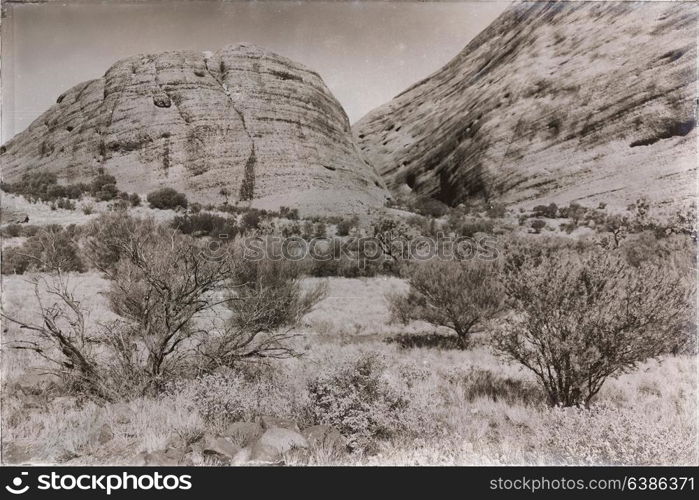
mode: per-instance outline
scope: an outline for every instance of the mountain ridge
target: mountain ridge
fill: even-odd
[[[530,206],[541,202],[602,201],[621,208],[641,196],[662,207],[688,201],[695,194],[688,188],[696,171],[694,100],[696,96],[696,6],[679,4],[524,2],[511,6],[442,68],[409,87],[388,103],[372,111],[352,126],[359,148],[395,193],[407,192],[439,199],[452,205],[477,199],[501,201],[513,206]]]
[[[62,180],[87,180],[99,170],[115,175],[122,190],[145,192],[165,185],[186,192],[192,200],[209,202],[218,198],[222,188],[228,191],[232,200],[263,208],[295,207],[309,213],[366,211],[382,206],[388,195],[382,181],[359,155],[346,114],[317,73],[288,59],[251,44],[238,44],[214,52],[173,51],[133,56],[117,61],[99,78],[80,83],[58,96],[57,103],[1,148],[4,180],[11,181],[32,168],[56,172]]]

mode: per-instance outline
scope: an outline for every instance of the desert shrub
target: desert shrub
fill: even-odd
[[[165,187],[152,192],[147,195],[147,200],[151,208],[164,209],[175,209],[179,207],[187,209],[188,203],[186,196],[172,188]]]
[[[384,377],[385,366],[376,355],[363,355],[341,365],[334,371],[322,374],[310,380],[308,386],[310,401],[308,409],[310,419],[313,423],[335,426],[347,439],[348,447],[355,451],[367,450],[374,441],[392,437],[404,429],[404,412],[408,406],[408,400],[395,390]]]
[[[85,215],[89,215],[93,214],[95,209],[93,204],[91,203],[86,203],[82,206],[82,210]]]
[[[128,200],[129,202],[132,207],[136,207],[141,205],[141,200],[140,196],[136,193],[134,192],[129,195]]]
[[[503,218],[506,214],[506,206],[502,203],[495,202],[489,204],[486,210],[486,216],[494,219]]]
[[[39,318],[34,322],[23,321],[0,312],[2,318],[33,334],[24,336],[9,346],[13,348],[32,351],[49,363],[45,371],[51,372],[63,379],[76,390],[109,399],[113,394],[103,383],[95,348],[99,343],[86,326],[85,318],[86,314],[75,296],[64,275],[59,273],[53,279],[41,277],[33,279],[35,299],[40,309]],[[43,283],[48,299],[42,299],[40,287]]]
[[[542,229],[546,227],[546,222],[540,219],[536,219],[531,222],[531,227],[537,235],[538,234],[540,233]]]
[[[121,318],[109,325],[107,337],[119,362],[119,377],[143,383],[143,391],[158,390],[168,375],[176,370],[181,361],[179,349],[200,331],[195,320],[203,313],[212,309],[217,302],[211,298],[231,276],[231,263],[225,260],[206,259],[202,255],[202,248],[192,239],[159,226],[148,234],[136,232],[115,240],[121,249],[121,257],[116,264],[103,270],[110,283],[107,295],[111,310]],[[144,346],[141,356],[137,356],[132,349],[134,342]]]
[[[199,212],[191,215],[177,216],[173,219],[171,225],[183,233],[195,236],[202,236],[219,237],[226,234],[226,238],[230,239],[234,238],[238,230],[237,224],[233,218],[224,217],[206,212]]]
[[[12,223],[0,228],[0,235],[4,238],[12,238],[25,237],[33,236],[44,228],[41,226],[36,226],[32,224],[20,224]]]
[[[420,234],[405,221],[401,219],[390,217],[384,217],[373,223],[373,232],[374,238],[378,244],[383,255],[389,260],[399,261],[405,258],[409,257],[409,247],[408,242]]]
[[[156,229],[156,224],[151,218],[141,219],[122,214],[108,213],[100,216],[86,225],[83,232],[83,240],[82,251],[86,262],[92,267],[103,271],[111,268],[116,265],[118,261],[130,251],[132,245],[138,245],[139,241],[147,239]]]
[[[451,385],[460,389],[465,399],[471,402],[479,398],[487,398],[493,401],[503,401],[510,405],[521,403],[532,405],[539,405],[542,401],[542,395],[535,383],[519,378],[515,379],[495,374],[489,370],[470,367],[470,369],[449,374],[447,380]]]
[[[227,370],[201,376],[191,380],[178,380],[167,385],[166,392],[183,396],[185,400],[192,404],[208,424],[215,428],[224,429],[228,424],[238,421],[252,421],[261,415],[297,420],[303,411],[302,394],[298,394],[285,383],[274,371],[269,368],[253,378],[240,371]]]
[[[357,227],[359,223],[359,219],[355,216],[353,217],[348,217],[344,218],[339,222],[337,223],[336,228],[336,232],[337,236],[348,236],[350,232],[353,228]]]
[[[229,366],[242,359],[277,358],[295,354],[285,342],[289,339],[288,329],[325,293],[322,285],[309,289],[302,289],[296,270],[287,267],[287,262],[243,262],[241,255],[231,252],[207,259],[206,248],[194,239],[148,219],[141,220],[122,215],[110,214],[93,223],[87,230],[87,254],[110,282],[106,295],[110,309],[117,317],[92,329],[85,328],[83,311],[66,284],[63,273],[58,273],[49,291],[53,300],[50,304],[39,301],[40,314],[38,323],[24,323],[12,318],[7,318],[39,334],[41,342],[26,347],[46,357],[50,353],[60,375],[74,382],[81,390],[108,399],[160,391],[166,382],[179,374]],[[231,319],[224,324],[219,321],[220,306],[227,306],[231,311]],[[67,267],[61,263],[52,265],[62,272]],[[56,250],[63,251],[66,245],[58,245]],[[99,354],[91,348],[100,345]]]
[[[298,220],[299,218],[299,213],[297,208],[291,208],[283,206],[279,208],[279,213],[280,217],[285,218],[291,220]]]
[[[556,218],[558,215],[558,206],[554,203],[547,205],[538,205],[533,208],[532,212],[534,217],[540,217],[552,219]]]
[[[467,237],[472,237],[479,233],[484,233],[489,234],[493,233],[495,226],[495,222],[491,219],[473,218],[469,217],[462,220],[454,227],[454,231],[458,236]]]
[[[380,273],[388,273],[392,271],[392,267],[385,267],[386,260],[380,256],[372,259],[371,250],[365,252],[361,251],[359,242],[355,240],[344,242],[339,239],[332,239],[327,247],[317,245],[314,249],[314,257],[306,259],[306,272],[315,277],[328,277],[333,276],[349,278],[368,277],[375,276]]]
[[[534,373],[545,390],[551,405],[588,405],[608,377],[617,375],[633,368],[640,362],[672,350],[687,337],[682,331],[686,326],[691,303],[692,287],[682,274],[653,263],[631,267],[620,254],[591,249],[585,252],[563,251],[548,257],[525,256],[509,257],[506,263],[503,285],[513,312],[495,336],[495,346],[504,356],[520,363]]]
[[[93,197],[94,197],[98,200],[105,201],[110,201],[118,198],[119,194],[116,184],[116,178],[109,174],[99,173],[92,181],[90,185],[90,191]]]
[[[408,320],[421,320],[432,324],[451,328],[457,335],[462,348],[468,347],[472,328],[477,324],[488,320],[500,310],[502,299],[502,292],[496,278],[496,268],[494,264],[480,260],[460,261],[433,260],[424,262],[415,262],[405,268],[404,273],[411,288],[407,295],[388,294],[387,298],[393,319],[404,323]]]
[[[242,232],[246,232],[257,229],[259,228],[262,217],[262,213],[259,211],[254,209],[250,209],[242,215],[240,223],[240,227]]]
[[[32,267],[37,261],[33,254],[27,252],[27,249],[20,247],[10,247],[2,249],[2,258],[1,262],[2,270],[2,274],[23,274],[31,269]]]
[[[0,234],[2,237],[13,238],[21,236],[23,231],[23,224],[12,223],[0,228]]]
[[[57,208],[67,210],[75,210],[76,206],[74,202],[67,198],[60,198],[55,202]]]
[[[82,184],[74,184],[64,185],[58,184],[58,179],[56,174],[44,171],[37,171],[24,173],[18,182],[12,183],[1,183],[0,188],[6,192],[20,195],[31,201],[56,201],[63,198],[70,199],[77,199],[81,197],[83,193],[89,192],[89,186]]]
[[[77,231],[74,225],[64,229],[60,226],[47,226],[28,238],[21,246],[5,248],[2,253],[2,274],[23,274],[30,271],[37,272],[82,272],[85,268],[79,252]]]
[[[301,234],[301,228],[300,224],[296,221],[292,221],[291,223],[288,223],[281,226],[281,233],[283,237],[300,236]]]
[[[327,234],[327,227],[325,223],[324,222],[321,222],[314,224],[313,233],[313,237],[316,238],[326,238]]]
[[[589,209],[576,202],[571,202],[568,207],[559,207],[559,216],[562,218],[569,218],[577,225],[584,217],[588,210]]]
[[[231,313],[230,318],[224,328],[211,333],[207,342],[200,350],[206,369],[212,370],[221,366],[231,367],[248,359],[264,358],[268,359],[292,357],[297,354],[287,341],[294,335],[288,332],[326,293],[325,283],[320,283],[314,287],[303,289],[300,280],[301,267],[293,261],[275,260],[244,260],[238,259],[243,265],[234,266],[232,283],[226,303]]]
[[[109,203],[107,209],[113,212],[126,212],[129,207],[129,202],[126,200],[118,198]]]
[[[689,434],[686,426],[675,425],[676,419],[669,425],[652,414],[648,415],[642,408],[617,408],[607,403],[596,403],[588,409],[580,408],[551,408],[545,413],[546,419],[546,445],[555,452],[555,463],[582,465],[635,465],[684,464],[696,463],[697,458],[696,443],[696,427]]]

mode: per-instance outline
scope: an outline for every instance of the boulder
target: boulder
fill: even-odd
[[[228,437],[234,442],[244,447],[249,445],[259,438],[263,434],[264,430],[261,424],[257,422],[234,422],[228,426],[223,434]]]
[[[185,458],[185,454],[184,450],[172,448],[167,448],[169,449],[157,450],[150,452],[142,452],[137,455],[135,465],[152,466],[174,466],[181,465]]]
[[[98,442],[101,444],[105,444],[112,440],[114,436],[113,432],[109,424],[105,423],[101,427],[98,436]]]
[[[303,449],[308,448],[308,441],[299,433],[295,431],[278,427],[269,428],[251,447],[251,454],[250,458],[252,461],[272,463],[280,460],[283,454],[295,449]]]
[[[298,424],[293,420],[269,416],[262,416],[257,419],[259,423],[264,430],[275,428],[279,428],[292,430],[298,432],[300,431]]]
[[[219,436],[215,436],[210,434],[205,434],[199,441],[192,445],[192,449],[201,453],[201,456],[221,462],[228,462],[237,454],[241,447],[236,446],[229,438]]]
[[[236,454],[231,461],[231,465],[243,465],[250,462],[252,454],[250,447],[246,447],[239,450]]]
[[[333,449],[342,450],[346,445],[344,438],[338,430],[331,426],[325,425],[317,425],[304,429],[301,433],[308,442],[311,447],[320,448]]]

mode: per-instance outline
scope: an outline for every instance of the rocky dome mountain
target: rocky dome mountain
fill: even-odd
[[[56,172],[62,180],[89,180],[100,168],[116,177],[121,190],[145,193],[164,185],[186,192],[191,200],[222,203],[221,188],[230,192],[230,201],[244,201],[261,208],[296,207],[307,213],[354,212],[384,205],[388,193],[380,178],[358,153],[346,114],[318,74],[290,60],[255,46],[239,45],[212,52],[179,51],[130,57],[114,64],[101,78],[81,83],[59,96],[56,104],[0,149],[4,181],[12,181],[28,170],[39,169]]]
[[[534,2],[512,5],[444,67],[361,119],[352,129],[363,152],[392,190],[434,197],[452,205],[472,199],[501,200],[511,205],[528,207],[544,201],[562,203],[575,200],[590,205],[603,201],[620,208],[642,196],[667,209],[673,204],[694,198],[696,169],[696,132],[695,128],[697,4],[670,2]]]

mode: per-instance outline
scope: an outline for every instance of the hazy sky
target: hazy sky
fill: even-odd
[[[229,44],[251,42],[298,61],[317,71],[344,107],[352,122],[443,65],[461,50],[467,42],[499,15],[509,2],[481,1],[439,3],[409,2],[290,2],[157,1],[127,4],[112,1],[108,3],[6,4],[6,16],[2,21],[2,143],[21,131],[52,104],[64,90],[82,81],[99,77],[118,59],[135,54],[180,49],[213,50]]]

